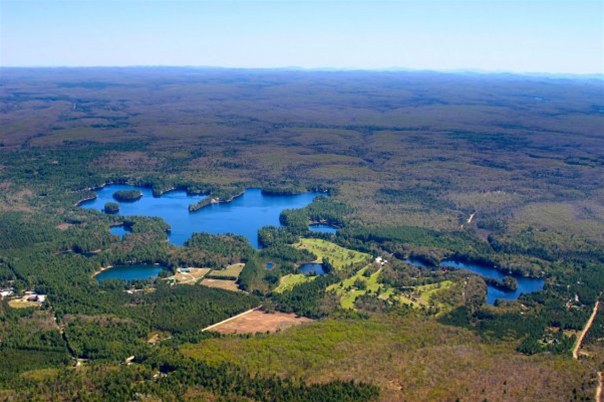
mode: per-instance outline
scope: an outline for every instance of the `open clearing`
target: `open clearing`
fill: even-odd
[[[272,333],[294,326],[314,321],[305,317],[301,317],[291,313],[282,313],[280,312],[270,313],[260,310],[254,310],[250,312],[239,316],[232,320],[220,324],[212,328],[211,331],[223,334],[245,334],[264,333],[268,332]]]
[[[312,239],[302,238],[301,241],[293,246],[299,249],[307,249],[318,257],[314,262],[321,263],[324,257],[328,258],[335,269],[339,271],[358,263],[370,262],[371,256],[368,254],[348,249],[335,244],[331,242],[320,239]]]
[[[22,309],[27,308],[38,307],[41,305],[37,302],[30,301],[19,299],[13,299],[8,302],[9,306],[16,309]]]
[[[216,270],[211,271],[208,276],[214,278],[238,278],[245,265],[244,263],[237,263],[229,265],[224,269]]]
[[[240,290],[235,280],[216,279],[206,278],[200,282],[201,285],[213,288],[217,288],[226,290],[239,292]]]
[[[181,269],[174,275],[174,279],[176,284],[187,284],[192,285],[196,283],[200,279],[204,277],[212,269],[208,268],[186,268],[185,270]]]
[[[316,279],[318,276],[307,275],[303,274],[289,274],[280,278],[280,283],[273,291],[277,293],[282,293],[293,288],[295,286],[299,284],[304,283]]]
[[[441,290],[449,289],[453,283],[448,280],[442,282],[412,287],[412,290],[405,292],[400,292],[389,286],[379,283],[379,277],[381,274],[381,269],[375,272],[368,277],[364,276],[365,271],[372,267],[370,265],[358,271],[355,275],[340,282],[332,285],[327,288],[328,291],[334,291],[340,298],[340,303],[343,309],[354,309],[354,304],[357,298],[369,292],[379,295],[380,299],[385,300],[392,298],[404,304],[409,304],[414,308],[428,307],[432,302],[432,296]],[[358,281],[364,282],[365,289],[358,289],[354,284]],[[438,304],[438,307],[442,309],[446,306]]]

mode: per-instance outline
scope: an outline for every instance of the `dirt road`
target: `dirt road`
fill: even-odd
[[[579,337],[575,346],[573,350],[573,358],[578,360],[579,352],[580,348],[584,338],[590,329],[597,314],[599,305],[599,301],[596,301],[592,313],[587,322]]]

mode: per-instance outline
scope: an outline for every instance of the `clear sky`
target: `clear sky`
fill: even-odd
[[[387,2],[334,0],[317,2],[282,0],[264,2],[219,0],[213,1],[104,1],[0,0],[0,66],[125,66],[136,65],[339,68],[372,69],[399,68],[443,70],[472,70],[593,74],[604,74],[604,1],[391,1]]]

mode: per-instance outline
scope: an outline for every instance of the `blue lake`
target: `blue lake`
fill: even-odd
[[[486,298],[488,304],[494,304],[497,299],[516,300],[522,293],[529,293],[542,290],[544,286],[544,279],[529,278],[513,275],[509,275],[515,278],[518,285],[516,291],[504,291],[492,286],[488,286]],[[479,275],[483,277],[501,280],[507,275],[494,268],[473,264],[466,263],[450,260],[441,261],[441,266],[451,268],[464,269]]]
[[[244,194],[228,203],[212,204],[192,213],[188,211],[188,206],[195,203],[207,197],[202,195],[187,195],[185,191],[170,191],[159,197],[153,197],[151,189],[147,188],[116,184],[107,186],[96,191],[97,199],[81,202],[80,207],[102,211],[106,202],[115,202],[112,195],[118,190],[140,190],[143,194],[142,198],[134,202],[120,203],[120,210],[118,214],[124,216],[149,216],[163,218],[172,228],[167,238],[174,244],[181,245],[187,241],[194,232],[205,232],[213,234],[221,234],[232,233],[245,236],[255,248],[259,248],[258,239],[258,231],[261,227],[269,225],[280,226],[279,215],[284,209],[301,208],[311,203],[319,193],[312,192],[288,196],[263,194],[260,189],[247,189]]]
[[[323,275],[326,273],[323,268],[323,265],[319,263],[306,263],[308,264],[304,264],[299,267],[299,271],[304,274],[310,274]]]
[[[118,225],[120,226],[114,226],[110,227],[110,233],[119,237],[123,239],[125,235],[131,233],[131,232],[122,225]]]
[[[516,300],[522,293],[529,293],[542,290],[544,286],[544,279],[529,278],[513,275],[509,275],[515,278],[518,285],[516,291],[504,291],[493,286],[487,285],[487,289],[486,300],[488,304],[494,304],[497,299]],[[440,263],[440,267],[459,269],[463,269],[479,275],[483,277],[501,280],[507,275],[494,268],[475,264],[465,263],[453,260],[445,260]],[[406,262],[421,268],[426,268],[426,265],[419,261],[407,258]]]
[[[137,280],[143,280],[155,278],[158,276],[161,271],[166,269],[165,267],[158,265],[137,264],[135,265],[118,265],[101,272],[95,277],[99,283],[109,279],[116,279],[128,281]]]
[[[329,225],[321,224],[314,224],[309,226],[309,230],[313,232],[326,233],[336,234],[337,230],[335,227]]]

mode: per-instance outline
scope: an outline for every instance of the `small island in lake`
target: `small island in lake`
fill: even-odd
[[[114,202],[106,202],[104,206],[104,212],[108,214],[115,214],[119,212],[119,204]]]
[[[113,194],[113,198],[118,201],[123,202],[133,202],[139,200],[143,195],[141,191],[137,190],[119,190],[121,191],[117,191]]]

